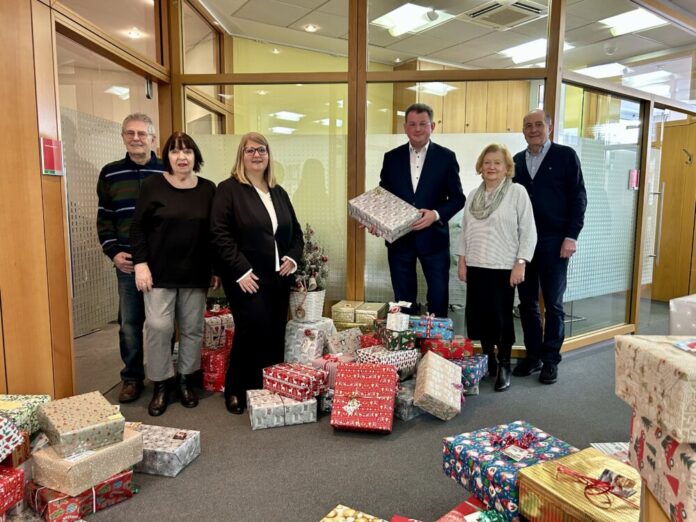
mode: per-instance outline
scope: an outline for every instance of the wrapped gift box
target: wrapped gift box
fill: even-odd
[[[136,472],[169,477],[175,477],[201,453],[200,431],[150,425],[137,422],[128,422],[127,428],[141,433],[143,440],[143,459],[133,468]]]
[[[334,389],[330,389],[326,391],[326,392],[319,396],[318,407],[320,413],[330,413],[332,408],[334,393]]]
[[[456,335],[450,340],[425,338],[420,341],[421,352],[424,354],[428,351],[432,351],[447,359],[459,359],[473,355],[473,344],[471,340],[463,336]]]
[[[202,386],[205,391],[214,392],[224,392],[225,388],[226,373],[217,373],[203,372],[203,381]]]
[[[234,329],[234,321],[229,309],[224,308],[218,311],[206,311],[204,319],[203,344],[203,348],[214,349],[219,349],[227,347],[227,342],[226,328]]]
[[[394,416],[399,419],[406,421],[410,420],[424,413],[424,411],[413,404],[416,381],[412,379],[399,383],[395,403]]]
[[[75,496],[106,480],[117,473],[135,465],[143,459],[143,442],[142,435],[138,432],[124,429],[123,441],[94,451],[90,450],[67,459],[62,458],[55,450],[53,446],[42,449],[32,455],[33,465],[33,480],[40,485],[57,490],[67,495]]]
[[[228,367],[231,349],[228,348],[224,349],[211,349],[203,348],[201,351],[201,371],[205,373],[225,373]]]
[[[20,468],[9,468],[4,466],[0,466],[0,513],[4,513],[23,499],[24,475],[24,470]]]
[[[428,315],[423,316],[410,316],[409,321],[408,329],[414,331],[417,338],[422,339],[433,339],[452,340],[454,336],[453,320],[449,318],[438,318]]]
[[[386,323],[386,329],[396,332],[403,332],[409,330],[409,315],[401,312],[391,312],[387,314]]]
[[[295,399],[299,401],[304,401],[317,396],[324,392],[328,387],[328,372],[314,367],[295,363],[280,363],[263,369],[263,388],[283,396]]]
[[[32,480],[32,458],[22,463],[15,469],[21,469],[24,473],[22,491],[25,492],[27,484]],[[12,506],[7,512],[7,514],[13,517],[24,513],[29,507],[29,506],[26,500],[26,495],[23,495],[20,501]]]
[[[377,187],[348,201],[348,214],[365,227],[374,227],[380,237],[391,243],[410,232],[412,226],[421,216],[420,211],[413,206],[381,187]]]
[[[9,418],[16,424],[20,431],[27,431],[30,435],[39,430],[39,425],[37,415],[39,406],[52,400],[49,395],[0,395],[0,414]]]
[[[463,398],[462,394],[461,371],[460,367],[432,352],[427,352],[419,365],[414,396],[414,404],[422,409],[443,420],[449,420],[460,413]]]
[[[691,336],[696,336],[696,294],[675,298],[670,300],[669,308],[670,310],[670,326],[669,331],[670,335]]]
[[[341,365],[338,369],[330,422],[334,428],[364,431],[391,432],[393,420],[396,389],[398,380],[395,368],[389,365],[375,364],[362,364],[354,363]]]
[[[415,519],[395,514],[390,520],[390,522],[422,522],[422,521]]]
[[[358,301],[342,300],[332,306],[332,318],[334,322],[346,322],[351,323],[355,322],[355,311],[364,301]]]
[[[27,442],[15,423],[7,417],[0,416],[0,460],[3,460],[11,455],[17,450],[22,453],[21,447]]]
[[[681,442],[696,442],[696,356],[672,346],[672,343],[687,339],[683,337],[647,336],[617,336],[615,342],[615,390],[617,395],[641,415],[654,420],[666,432]]]
[[[282,402],[284,409],[284,423],[286,426],[309,423],[313,422],[317,422],[317,401],[314,397],[305,401],[299,401],[286,397],[281,397]]]
[[[306,401],[299,401],[278,395],[267,390],[247,390],[247,402],[252,430],[317,422],[317,400],[313,398]]]
[[[378,518],[360,511],[344,506],[339,504],[320,520],[320,522],[387,522],[386,520]]]
[[[29,459],[31,456],[31,449],[29,435],[27,431],[23,431],[18,434],[22,442],[15,447],[5,458],[0,465],[13,468],[18,466]],[[10,432],[2,436],[2,442],[0,442],[1,453],[5,451],[5,449],[15,443],[16,443],[17,439],[13,433],[16,428],[13,424]],[[7,420],[0,417],[0,434],[4,431],[3,421]]]
[[[28,483],[26,490],[26,496],[32,508],[47,522],[76,521],[96,512],[129,499],[133,496],[133,470],[126,470],[115,475],[76,496],[68,496],[58,491],[41,486],[32,481]]]
[[[471,388],[477,386],[482,379],[487,375],[488,369],[488,356],[485,354],[479,354],[459,359],[452,360],[452,362],[461,368],[462,376],[461,380],[462,384],[465,388]]]
[[[463,396],[476,396],[480,394],[480,391],[478,383],[477,385],[470,387],[468,387],[464,386],[462,392]]]
[[[379,332],[382,343],[387,350],[411,350],[415,348],[415,341],[416,339],[415,332],[409,330],[403,331],[394,331],[385,328]]]
[[[696,446],[692,443],[680,443],[662,429],[651,419],[641,415],[634,410],[632,415],[629,445],[629,456],[631,465],[638,470],[645,485],[652,493],[667,514],[674,520],[696,520]]]
[[[445,474],[462,485],[471,492],[489,508],[494,509],[504,515],[508,521],[515,521],[519,516],[518,470],[545,461],[557,459],[578,450],[565,442],[552,436],[524,421],[516,421],[509,424],[504,424],[444,438],[443,443],[443,469]],[[519,460],[507,455],[511,453],[511,447],[517,451]]]
[[[347,330],[358,328],[361,332],[361,334],[371,334],[374,330],[374,325],[364,323],[348,322],[335,322],[334,324],[337,331],[340,332]]]
[[[374,346],[382,346],[382,342],[378,335],[373,332],[373,333],[361,335],[359,340],[361,348],[366,348]]]
[[[388,364],[395,367],[399,376],[400,380],[404,380],[413,375],[420,357],[420,352],[416,349],[410,350],[390,351],[381,346],[358,349],[356,360],[359,363]]]
[[[355,311],[355,317],[354,322],[364,324],[372,327],[375,319],[384,318],[387,312],[387,303],[367,303],[367,302],[358,306]]]
[[[566,522],[638,522],[640,513],[640,498],[641,480],[635,469],[599,452],[592,447],[552,461],[543,462],[518,471],[520,513],[531,522],[559,521]],[[579,479],[558,471],[558,465],[590,479],[599,479],[605,469],[636,482],[632,489],[636,492],[628,498],[630,504],[615,496],[608,497],[604,496],[595,497],[597,503],[589,501],[585,493],[585,483]],[[611,505],[596,505],[603,503],[607,498],[611,498]]]
[[[88,450],[93,450],[122,441],[125,421],[124,417],[118,412],[118,407],[110,404],[102,394],[97,391],[49,402],[39,406],[38,418],[41,429],[50,441],[53,448],[58,455],[66,457]]]
[[[470,516],[486,508],[479,500],[472,496],[466,501],[459,504],[453,509],[435,521],[438,522],[469,522],[476,519]]]
[[[327,340],[325,332],[323,330],[306,326],[306,323],[302,325],[296,324],[291,324],[293,320],[286,325],[284,362],[308,364],[313,360],[321,356],[324,352]]]
[[[362,335],[362,331],[358,328],[353,328],[341,331],[329,337],[327,343],[327,352],[331,354],[338,354],[355,356],[357,351],[360,347],[360,336]]]
[[[337,368],[342,364],[353,362],[356,359],[352,356],[344,355],[326,354],[312,361],[312,366],[316,368],[324,370],[328,372],[327,384],[329,389],[333,389],[335,386]]]

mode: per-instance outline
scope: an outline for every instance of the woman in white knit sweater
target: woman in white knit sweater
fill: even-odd
[[[514,174],[514,164],[509,151],[502,145],[490,144],[482,151],[476,163],[476,170],[483,178],[482,183],[467,198],[462,221],[462,229],[457,252],[459,256],[458,273],[460,280],[467,283],[466,316],[468,337],[481,341],[482,348],[489,358],[489,375],[496,375],[495,391],[504,391],[510,387],[510,357],[515,338],[512,312],[515,286],[524,280],[526,262],[532,259],[537,240],[536,229],[531,203],[525,188],[511,181]],[[497,346],[497,361],[495,350]]]

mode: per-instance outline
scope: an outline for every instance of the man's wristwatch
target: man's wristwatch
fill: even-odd
[[[526,263],[526,261],[524,259],[520,258],[521,259],[517,259],[516,263],[521,265],[525,265]]]

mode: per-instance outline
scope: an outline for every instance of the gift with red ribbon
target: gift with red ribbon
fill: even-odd
[[[317,358],[312,361],[312,366],[318,369],[324,370],[328,372],[328,389],[334,389],[336,381],[336,375],[338,367],[343,364],[353,362],[355,358],[349,355],[345,355],[338,353],[340,354],[325,354],[321,357]]]
[[[432,351],[445,358],[450,360],[459,359],[473,355],[473,344],[471,340],[461,335],[455,335],[451,340],[432,338],[425,338],[420,340],[420,346],[423,356],[428,351]]]
[[[263,388],[283,396],[297,400],[301,402],[308,400],[321,394],[328,389],[328,372],[324,370],[315,368],[311,366],[295,363],[281,363],[263,369]]]
[[[359,336],[360,346],[362,348],[369,348],[369,347],[382,345],[382,341],[376,333],[370,333],[372,334],[367,334]]]
[[[408,329],[415,332],[415,336],[420,339],[433,339],[452,340],[454,336],[453,320],[449,318],[438,318],[431,314],[421,316],[410,316],[408,324]]]

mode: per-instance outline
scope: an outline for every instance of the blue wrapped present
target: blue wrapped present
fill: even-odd
[[[567,443],[554,437],[522,420],[483,429],[450,437],[443,438],[443,469],[445,474],[462,485],[478,498],[490,509],[494,509],[503,515],[508,522],[515,522],[519,520],[519,511],[518,470],[540,462],[556,459],[579,450]]]
[[[458,359],[452,359],[451,361],[462,368],[462,385],[467,388],[471,388],[477,385],[488,372],[488,356],[485,354],[480,354]]]
[[[426,339],[424,338],[433,339],[452,340],[454,336],[453,320],[449,318],[438,318],[431,315],[425,315],[423,316],[410,316],[408,329],[415,332],[416,338]]]

